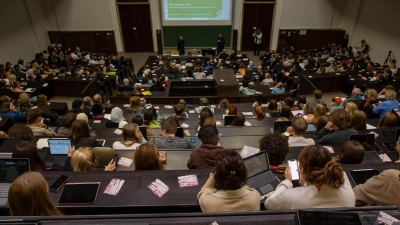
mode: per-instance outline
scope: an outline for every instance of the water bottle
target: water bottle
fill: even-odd
[[[193,137],[190,138],[190,142],[195,148],[196,146],[196,139]]]

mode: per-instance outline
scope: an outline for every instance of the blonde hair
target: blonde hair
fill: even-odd
[[[378,95],[377,91],[374,89],[368,89],[367,94],[368,92],[368,99],[371,101],[375,101],[377,99]]]
[[[349,115],[351,118],[353,114],[358,108],[357,105],[353,102],[349,102],[346,105],[345,110]]]
[[[219,104],[219,108],[228,108],[229,107],[229,103],[228,99],[225,98],[221,100]]]
[[[386,100],[391,100],[395,99],[397,94],[396,93],[394,90],[386,90],[385,95]]]
[[[310,114],[314,114],[315,110],[315,107],[311,104],[313,103],[309,102],[305,104],[303,110],[303,114],[306,115]]]
[[[73,171],[92,171],[94,163],[95,163],[95,154],[93,150],[89,147],[80,147],[79,149],[74,152],[71,158],[71,166],[73,167]]]
[[[12,216],[56,216],[63,215],[55,207],[48,193],[48,186],[47,182],[41,174],[37,172],[28,172],[18,177],[11,185],[8,194],[8,203],[10,208],[10,212]]]

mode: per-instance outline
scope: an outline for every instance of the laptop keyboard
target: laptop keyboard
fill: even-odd
[[[378,160],[376,159],[380,160],[380,158],[376,152],[374,151],[365,151],[365,159],[372,160]]]
[[[250,178],[252,179],[248,179],[247,184],[248,186],[252,188],[256,188],[261,187],[270,183],[275,180],[276,180],[276,177],[271,173],[267,172],[265,173],[261,173],[253,177]]]
[[[8,196],[9,186],[10,188],[11,183],[0,183],[0,196]]]
[[[49,160],[47,161],[50,162],[54,163],[57,162],[65,162],[66,158],[65,156],[51,156]]]

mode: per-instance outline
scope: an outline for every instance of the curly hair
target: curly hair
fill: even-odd
[[[259,140],[259,147],[261,151],[266,151],[268,155],[269,159],[271,165],[278,165],[282,163],[285,159],[289,151],[289,147],[287,139],[285,137],[278,133],[274,133],[272,134],[268,134]]]
[[[247,170],[241,157],[235,150],[224,150],[220,155],[216,163],[214,170],[214,178],[215,182],[214,186],[216,190],[236,190],[240,188],[246,184],[247,180]]]

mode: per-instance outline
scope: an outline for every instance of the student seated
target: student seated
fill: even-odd
[[[141,102],[139,97],[138,96],[134,96],[129,99],[130,106],[128,108],[128,112],[131,113],[137,113],[141,114],[145,112],[146,108],[141,105]]]
[[[146,127],[150,129],[153,128],[160,128],[160,124],[155,120],[157,116],[155,113],[155,110],[152,110],[155,108],[149,108],[151,109],[147,109],[144,113],[143,118],[144,119],[143,123]]]
[[[224,212],[241,211],[253,211],[260,210],[260,195],[258,191],[246,185],[247,179],[247,170],[241,157],[235,150],[225,150],[219,157],[217,161],[213,172],[198,194],[197,197],[200,206],[203,212],[219,212],[226,211]]]
[[[137,124],[139,126],[144,126],[143,121],[144,123],[144,121],[143,117],[139,115],[136,115],[132,117],[131,122]],[[148,136],[155,136],[154,132],[153,134],[150,128],[148,127],[146,127],[147,135]]]
[[[98,143],[96,139],[90,136],[90,132],[88,124],[85,121],[81,120],[76,120],[72,123],[71,128],[68,137],[71,141],[72,145],[76,148],[78,148],[82,146],[93,147],[101,147],[99,143]]]
[[[119,107],[116,107],[112,109],[111,114],[111,120],[107,120],[105,125],[107,129],[108,128],[122,128],[127,124],[128,124],[123,116],[122,108],[121,110]]]
[[[376,128],[378,129],[382,129],[390,127],[396,127],[397,125],[397,117],[394,113],[390,112],[386,112],[383,117],[380,119],[378,124]]]
[[[308,125],[306,121],[303,117],[297,117],[292,119],[292,126],[288,127],[287,132],[291,134],[292,135],[288,140],[289,147],[300,147],[312,145],[316,145],[313,139],[309,138],[305,138],[302,136],[304,132],[306,132]]]
[[[357,134],[357,131],[353,130],[354,129],[349,129],[350,121],[351,123],[348,113],[343,109],[337,109],[331,113],[329,118],[329,122],[317,133],[314,139],[315,142],[320,145],[341,145],[349,140],[349,135],[353,134]]]
[[[155,143],[158,149],[194,149],[194,146],[186,139],[178,137],[175,136],[177,129],[177,125],[175,121],[171,119],[165,119],[161,122],[162,138],[157,140],[156,141]]]
[[[243,113],[237,113],[234,117],[232,123],[231,122],[230,126],[244,126],[245,121],[245,117]]]
[[[267,210],[298,209],[315,208],[355,207],[355,196],[350,183],[345,172],[344,172],[339,164],[332,160],[330,152],[325,148],[321,146],[307,146],[300,152],[298,160],[299,164],[299,181],[300,187],[293,188],[292,177],[290,167],[286,168],[285,175],[285,180],[281,182],[269,198],[265,201],[264,205]]]
[[[385,99],[387,100],[383,102],[378,105],[377,107],[373,108],[373,112],[376,114],[379,114],[379,118],[381,118],[383,117],[385,113],[390,112],[394,109],[400,108],[399,107],[399,103],[396,99],[396,92],[392,90],[386,90],[385,95]]]
[[[284,94],[285,90],[284,86],[283,88],[283,83],[279,82],[274,88],[273,86],[273,89],[271,93],[272,94]]]
[[[254,118],[261,119],[265,118],[265,115],[260,105],[258,105],[253,108]]]
[[[364,111],[359,110],[355,110],[352,114],[351,118],[351,122],[349,126],[350,129],[359,130],[363,130],[367,129],[367,116]],[[351,104],[353,102],[349,102],[347,105]]]
[[[13,104],[13,103],[10,102],[10,100],[5,100],[7,101],[3,101],[0,106],[0,116],[8,116],[12,122],[13,124],[20,123],[24,123],[26,119],[25,115],[21,112],[17,110]]]
[[[191,154],[189,159],[187,162],[187,167],[190,169],[210,169],[215,167],[216,161],[221,153],[224,152],[224,148],[220,146],[218,142],[220,139],[218,131],[214,126],[205,125],[199,130],[198,136],[202,143],[199,148],[194,150]]]
[[[150,142],[147,142],[142,144],[137,147],[134,155],[134,159],[135,171],[150,170],[164,170],[164,165],[160,162],[159,157],[159,152],[157,148],[154,144]]]
[[[117,141],[113,143],[112,148],[122,150],[122,149],[131,150],[135,150],[140,144],[145,143],[146,143],[146,140],[144,139],[142,134],[137,124],[133,123],[129,123],[131,124],[126,124],[122,129],[122,141]]]
[[[22,141],[24,141],[36,143],[32,130],[26,125],[21,123],[17,123],[10,128],[8,132],[8,137],[13,138],[18,138]],[[5,134],[4,131],[3,133]]]
[[[255,95],[256,93],[255,86],[254,82],[250,82],[248,85],[248,87],[244,88],[245,87],[241,87],[240,90],[239,90],[242,95]]]
[[[180,119],[189,119],[189,117],[187,113],[183,111],[186,109],[186,106],[182,104],[178,104],[174,106],[175,115],[174,113],[175,118]]]
[[[60,136],[65,136],[69,135],[70,130],[72,123],[76,120],[76,116],[75,113],[71,112],[67,112],[62,118],[61,122],[63,126],[58,129],[57,134]]]
[[[12,158],[28,158],[29,160],[30,171],[36,171],[38,172],[46,170],[45,166],[43,162],[40,158],[38,154],[38,149],[34,143],[32,142],[27,141],[23,141],[22,143],[16,146],[13,150],[12,154]]]
[[[281,164],[282,164],[286,157],[286,156],[289,152],[289,147],[287,139],[282,135],[278,133],[273,133],[271,134],[267,134],[262,138],[259,141],[259,147],[260,151],[266,151],[268,155],[269,161],[272,167],[273,166],[277,166]]]
[[[150,92],[155,91],[165,91],[165,87],[161,84],[162,80],[161,78],[157,78],[156,82],[153,84],[152,85],[149,90]]]
[[[49,195],[48,190],[48,184],[44,177],[40,173],[36,172],[28,172],[18,177],[11,185],[8,194],[8,203],[10,210],[11,216],[58,216],[62,215],[54,205]]]
[[[314,98],[314,99],[312,103],[314,107],[318,104],[321,104],[325,106],[325,107],[327,106],[326,102],[321,99],[322,97],[322,91],[320,90],[316,90],[313,92]]]
[[[196,113],[200,113],[201,112],[203,108],[210,108],[211,112],[214,113],[214,109],[209,107],[209,100],[206,98],[200,98],[199,102],[199,106],[195,108],[195,111]]]
[[[202,111],[201,111],[199,116],[200,116],[199,122],[196,127],[196,128],[197,133],[201,128],[202,127],[204,126],[205,120],[209,117],[213,117],[213,115],[210,109],[211,108],[203,108]],[[231,105],[230,107],[232,107]]]
[[[43,123],[42,122],[42,112],[40,109],[36,108],[32,109],[30,109],[27,113],[27,123],[29,128],[32,129],[34,136],[55,136],[57,135],[53,130],[49,128]]]
[[[94,166],[96,163],[96,159],[95,154],[92,148],[88,147],[81,147],[76,150],[75,151],[75,147],[71,149],[68,146],[68,154],[72,168],[73,171],[92,171]],[[112,159],[109,164],[105,167],[104,171],[113,171],[116,169],[116,165],[113,159]],[[66,164],[68,163],[67,161]]]
[[[359,164],[363,161],[365,153],[365,149],[363,145],[357,141],[347,141],[347,142],[343,144],[337,158],[337,161],[343,164]]]

